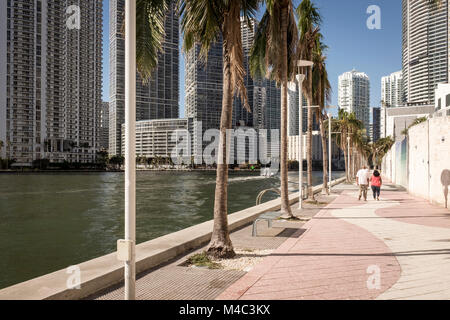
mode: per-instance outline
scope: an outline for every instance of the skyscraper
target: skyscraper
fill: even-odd
[[[104,150],[108,150],[109,146],[109,102],[103,102],[100,114],[100,118],[99,145],[100,149]]]
[[[179,19],[173,3],[166,15],[165,24],[165,37],[160,54],[158,56],[158,66],[153,72],[149,82],[144,84],[141,77],[137,74],[136,91],[136,120],[144,120],[178,118],[179,114],[179,88],[178,84],[179,72]],[[122,32],[123,16],[125,5],[125,0],[110,0],[110,123],[109,152],[112,156],[122,154],[121,145],[121,127],[125,120],[124,114],[125,102],[125,46]]]
[[[222,108],[223,72],[222,41],[213,44],[208,54],[207,62],[199,57],[200,47],[196,44],[186,55],[186,76],[185,80],[186,96],[186,116],[194,119],[194,128],[200,121],[202,126],[202,134],[208,129],[218,129],[220,125],[220,120]],[[233,128],[240,123],[259,129],[280,129],[280,114],[281,94],[280,90],[276,85],[275,81],[267,79],[255,79],[251,78],[248,59],[258,23],[253,19],[250,26],[241,18],[241,32],[244,54],[244,66],[246,73],[244,81],[246,86],[251,113],[246,110],[239,98],[235,97],[233,104]],[[199,143],[202,137],[194,135],[194,150],[199,150]],[[196,128],[195,132],[200,133]]]
[[[202,144],[203,133],[209,129],[219,129],[222,108],[223,78],[222,42],[215,42],[211,47],[209,51],[207,61],[200,58],[200,47],[197,43],[185,56],[185,90],[186,94],[185,105],[185,113],[188,118],[193,118],[194,122],[193,151],[197,155],[201,154],[206,142]],[[201,123],[201,128],[197,127]]]
[[[381,82],[381,99],[386,106],[391,107],[398,107],[404,105],[406,97],[405,98],[402,71],[398,71],[388,76],[382,77]]]
[[[353,70],[339,76],[339,86],[338,95],[339,107],[350,113],[354,112],[357,118],[363,122],[365,128],[368,129],[370,122],[370,81],[368,76],[364,73]]]
[[[448,0],[444,0],[440,7],[432,4],[428,1],[420,0],[402,0],[402,17],[403,31],[402,35],[403,43],[403,76],[405,89],[406,99],[408,103],[425,103],[432,104],[434,101],[434,91],[438,83],[448,82],[449,78],[449,21],[450,5]]]
[[[94,162],[99,146],[99,118],[101,105],[102,49],[102,2],[95,0],[77,1],[75,5],[70,0],[41,0],[37,1],[21,0],[0,1],[0,138],[6,146],[2,149],[2,156],[15,159],[17,164],[25,166],[29,165],[35,160],[46,158],[53,162]]]
[[[381,131],[381,109],[379,108],[372,108],[372,117],[373,121],[372,134],[370,137],[370,138],[372,142],[376,142],[380,139]]]

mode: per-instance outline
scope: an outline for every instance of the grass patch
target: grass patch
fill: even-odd
[[[187,261],[188,265],[193,265],[199,267],[206,267],[209,269],[220,269],[221,265],[215,262],[204,252],[202,253],[196,254],[190,257]]]

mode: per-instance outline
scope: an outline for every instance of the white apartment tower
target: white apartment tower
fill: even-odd
[[[436,6],[425,0],[402,0],[402,17],[403,31],[402,35],[403,49],[402,55],[403,61],[403,76],[405,89],[406,99],[408,103],[425,103],[432,104],[434,101],[434,92],[438,83],[446,83],[449,79],[449,46],[450,4],[448,0],[443,0],[442,6]]]
[[[178,118],[179,113],[179,19],[174,2],[166,13],[165,26],[165,36],[161,51],[158,56],[158,66],[153,72],[148,83],[144,84],[141,77],[137,73],[136,90],[136,117],[137,121],[143,120],[166,119]],[[109,155],[118,155],[122,154],[121,145],[121,131],[122,125],[125,121],[124,111],[125,107],[125,45],[122,30],[125,5],[125,0],[110,0],[110,6],[110,111],[109,138]]]
[[[98,130],[100,121],[102,73],[102,2],[97,0],[1,0],[0,5],[0,140],[5,143],[0,156],[16,160],[17,165],[29,166],[33,161],[46,158],[53,162],[94,162],[99,147]],[[67,22],[80,20],[80,28],[74,27],[78,23]]]
[[[350,113],[354,112],[357,118],[363,122],[365,128],[368,130],[370,122],[370,81],[368,76],[364,73],[353,70],[339,76],[339,84],[338,95],[339,107]]]
[[[381,82],[381,99],[386,107],[396,107],[403,106],[405,102],[404,88],[403,81],[402,71],[398,71],[388,76],[382,77]]]

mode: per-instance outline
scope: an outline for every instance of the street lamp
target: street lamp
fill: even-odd
[[[125,240],[118,240],[117,247],[117,255],[119,260],[124,262],[125,300],[135,300],[136,268],[135,257],[136,235],[136,146],[135,135],[136,113],[136,0],[130,0],[125,2],[125,134],[125,236]]]
[[[351,173],[350,168],[350,137],[347,137],[347,143],[348,157],[348,161],[347,165],[348,171],[349,180],[352,181]]]
[[[332,154],[331,156],[332,150],[332,143],[331,136],[332,138],[331,126],[332,118],[331,113],[328,113],[327,116],[328,116],[329,126],[329,143],[328,141],[329,149],[328,151],[329,155],[329,164],[328,162],[329,168],[329,185],[328,187],[330,195],[331,193],[331,184],[332,180],[331,176],[332,172],[332,163],[331,165],[332,158]]]
[[[303,95],[302,84],[306,76],[300,72],[300,68],[307,67],[311,67],[315,64],[313,62],[305,60],[298,60],[297,64],[299,71],[296,77],[299,87],[299,139],[298,143],[299,159],[299,209],[302,209],[303,191],[303,104]]]

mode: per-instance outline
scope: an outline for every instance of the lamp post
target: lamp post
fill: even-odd
[[[331,131],[332,127],[331,126],[332,118],[331,113],[328,113],[327,116],[328,116],[329,126],[329,140],[328,144],[329,150],[328,148],[329,158],[329,164],[328,162],[329,168],[329,183],[328,187],[330,195],[331,194],[331,190],[332,176],[331,178],[332,170],[332,162],[331,164],[332,158],[332,154],[331,156],[332,150],[332,142],[331,137],[332,132]]]
[[[135,133],[136,111],[136,0],[127,0],[125,3],[125,134],[125,236],[125,240],[118,240],[118,258],[125,263],[124,273],[125,283],[125,300],[135,300],[135,294],[136,273],[135,258],[136,230],[136,148]]]
[[[348,172],[349,180],[352,181],[351,172],[350,167],[351,169],[350,158],[350,137],[347,137],[347,142],[348,158],[348,163],[347,168],[348,166]]]
[[[299,139],[298,143],[299,161],[299,209],[302,209],[303,191],[303,95],[302,84],[305,78],[305,75],[300,73],[300,68],[305,67],[311,67],[314,65],[313,62],[305,60],[298,60],[297,65],[299,69],[298,75],[296,76],[299,87]]]
[[[328,154],[329,158],[328,167],[329,172],[328,177],[329,182],[328,186],[329,192],[331,195],[332,169],[332,154],[331,156],[332,150],[332,139],[331,141],[332,135],[332,116],[330,112],[328,112],[327,115],[329,122],[329,135],[328,139],[329,139],[328,147],[329,149]],[[327,109],[338,109],[338,107],[334,106],[327,106]]]

